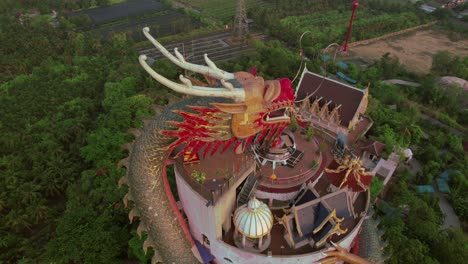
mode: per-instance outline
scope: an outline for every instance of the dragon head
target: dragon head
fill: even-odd
[[[144,28],[143,33],[163,55],[175,64],[186,70],[201,74],[207,79],[211,87],[193,85],[192,81],[182,75],[179,76],[181,83],[172,81],[159,74],[147,64],[145,55],[141,55],[139,59],[141,65],[155,80],[167,87],[179,93],[196,96],[229,98],[233,101],[229,103],[210,103],[215,108],[189,107],[197,113],[178,111],[185,118],[184,122],[171,123],[180,129],[173,131],[162,132],[180,139],[171,145],[173,147],[182,144],[193,148],[197,143],[189,141],[202,141],[206,142],[221,141],[245,141],[247,146],[256,135],[258,141],[263,138],[273,138],[291,123],[288,114],[294,106],[294,94],[290,79],[267,80],[248,72],[238,72],[232,73],[221,70],[205,54],[204,58],[207,66],[188,63],[175,47],[174,56],[149,34],[149,28]]]

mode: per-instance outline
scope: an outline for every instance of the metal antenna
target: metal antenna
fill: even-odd
[[[234,36],[238,39],[240,39],[244,37],[249,32],[248,27],[246,11],[245,0],[238,0],[237,3],[237,7],[236,14],[234,22]]]

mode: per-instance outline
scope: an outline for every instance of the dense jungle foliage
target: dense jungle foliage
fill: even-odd
[[[114,263],[119,259],[133,258],[132,250],[128,243],[131,237],[126,210],[120,200],[126,189],[117,189],[117,182],[124,172],[116,169],[117,162],[126,155],[119,148],[131,139],[126,132],[129,128],[140,126],[139,117],[151,114],[150,107],[154,99],[142,94],[145,89],[154,85],[142,72],[136,63],[137,53],[131,48],[132,40],[123,35],[116,35],[105,41],[98,37],[54,27],[40,18],[25,19],[22,26],[15,18],[14,12],[7,12],[1,15],[0,52],[2,56],[1,64],[0,107],[0,146],[0,260],[4,263],[52,263]]]
[[[120,147],[133,139],[127,133],[129,128],[142,126],[140,118],[152,115],[151,104],[167,104],[167,89],[156,83],[137,64],[138,53],[133,40],[127,34],[115,34],[106,39],[90,33],[70,29],[65,19],[55,27],[46,16],[26,17],[21,24],[15,16],[17,11],[28,12],[29,8],[36,7],[42,14],[47,14],[51,8],[64,9],[86,8],[87,1],[29,0],[5,0],[0,2],[0,247],[0,263],[107,263],[134,262],[147,263],[149,258],[141,249],[142,242],[135,233],[136,226],[130,224],[122,200],[127,189],[117,187],[118,179],[125,173],[123,169],[117,169],[117,163],[127,155]],[[368,113],[376,123],[368,135],[387,144],[389,151],[392,146],[415,147],[415,156],[423,165],[423,174],[413,175],[404,170],[398,171],[397,180],[389,192],[388,199],[393,214],[383,216],[382,226],[386,231],[385,237],[388,242],[389,263],[457,263],[468,258],[466,233],[458,229],[444,229],[440,227],[443,217],[433,196],[416,194],[413,185],[429,183],[444,170],[449,170],[451,175],[449,199],[466,228],[468,217],[468,179],[468,158],[461,145],[466,139],[467,116],[460,106],[463,95],[457,87],[444,89],[436,83],[435,77],[450,74],[467,79],[468,59],[445,53],[436,54],[433,71],[426,76],[418,76],[403,69],[395,58],[384,56],[365,70],[352,65],[346,73],[359,81],[358,87],[370,87],[371,98]],[[257,66],[258,73],[268,79],[280,77],[295,77],[302,59],[296,53],[286,49],[279,40],[266,43],[255,42],[256,52],[219,66],[230,71],[246,70]],[[347,1],[279,1],[274,1],[280,11],[276,21],[290,15],[303,15],[341,5]],[[381,79],[400,78],[422,83],[422,88],[418,89],[385,84]],[[158,61],[155,66],[163,75],[175,79],[181,71],[165,61]],[[394,14],[404,9],[406,5],[391,5],[392,1],[361,1],[370,8],[376,8],[374,2],[388,6],[388,13]],[[309,70],[320,72],[320,66],[333,69],[334,65],[326,65],[318,61],[307,61]],[[424,119],[422,115],[428,115],[442,121],[444,127]],[[306,23],[299,17],[280,21],[299,19],[297,23]],[[403,12],[401,16],[414,16]],[[464,129],[460,134],[452,133]],[[69,7],[63,4],[78,5]],[[311,2],[320,4],[306,5]]]

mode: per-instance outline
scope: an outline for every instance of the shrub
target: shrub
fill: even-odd
[[[311,140],[315,133],[315,131],[310,125],[306,130],[305,132],[306,136],[306,140],[308,141],[312,141]]]
[[[311,169],[316,169],[318,166],[318,162],[316,160],[312,160],[311,165]]]
[[[203,184],[205,182],[206,178],[206,173],[204,172],[197,171],[193,171],[191,174],[192,178],[193,176],[194,178],[198,183]]]
[[[296,119],[293,115],[293,117],[291,117],[291,121],[289,127],[292,132],[295,132],[298,128],[298,124]]]

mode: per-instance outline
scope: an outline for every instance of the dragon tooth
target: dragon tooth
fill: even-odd
[[[257,139],[255,142],[255,144],[257,144],[267,135],[265,134],[269,131],[266,129],[265,128],[262,132],[262,133]]]
[[[215,146],[214,146],[212,151],[211,151],[210,155],[214,155],[221,146],[225,141],[218,141]]]
[[[247,140],[245,144],[244,148],[247,148],[252,141],[254,137],[255,136],[250,136]]]
[[[225,152],[232,144],[233,143],[234,143],[235,138],[231,138],[231,139],[227,141],[225,145],[221,151],[221,154]]]
[[[203,158],[207,157],[206,156],[211,150],[213,146],[214,142],[209,142],[208,144],[207,142],[205,149],[204,148]]]

